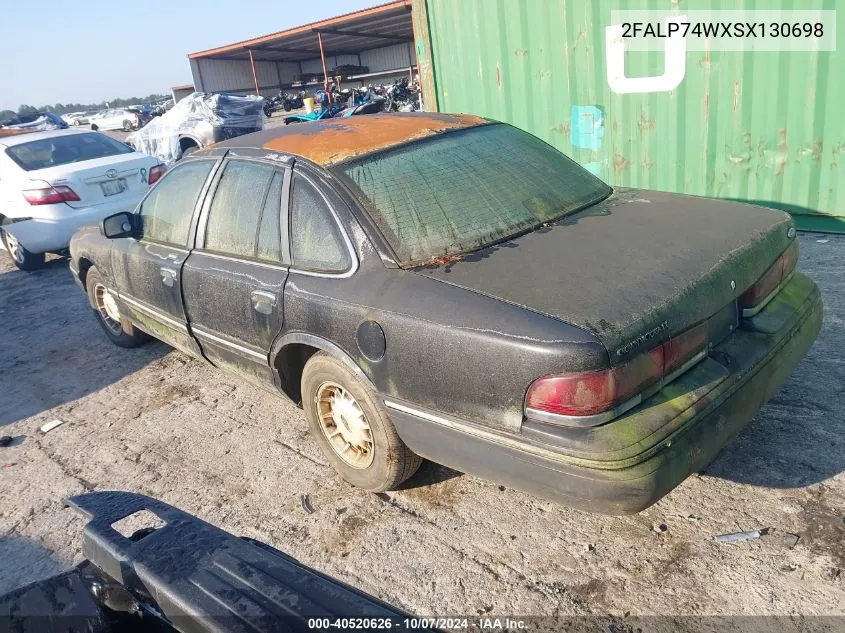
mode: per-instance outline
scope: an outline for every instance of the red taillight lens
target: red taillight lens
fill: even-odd
[[[707,323],[703,323],[689,329],[663,344],[664,360],[663,376],[666,376],[679,368],[706,347],[708,342],[708,328]]]
[[[659,387],[662,380],[677,370],[706,348],[708,340],[708,327],[705,322],[680,334],[659,346],[618,367],[600,371],[575,374],[547,376],[537,380],[529,387],[525,402],[526,410],[550,414],[580,418],[612,412],[625,403],[635,406],[639,401],[634,399],[653,386]],[[599,419],[572,421],[574,425],[590,425],[599,424],[613,418],[601,415]],[[567,424],[566,420],[561,418],[560,423]],[[615,412],[620,415],[624,410]]]
[[[152,185],[160,179],[164,175],[166,168],[164,164],[159,164],[152,167],[149,172],[148,177],[148,184]]]
[[[30,205],[54,204],[64,202],[72,202],[80,200],[79,196],[68,186],[55,186],[46,188],[26,190],[22,191],[24,197]]]
[[[797,242],[793,242],[771,267],[763,275],[758,281],[744,292],[740,299],[740,307],[743,311],[743,316],[751,316],[764,307],[767,299],[773,294],[784,280],[792,273],[796,266],[798,257],[798,249]]]

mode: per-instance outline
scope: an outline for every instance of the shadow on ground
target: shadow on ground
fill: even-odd
[[[3,396],[3,406],[0,410],[0,426],[7,425],[92,393],[129,375],[170,351],[166,344],[154,343],[132,350],[118,349],[110,343],[95,320],[84,293],[74,282],[64,258],[50,259],[42,269],[32,272],[20,271],[12,266],[5,253],[0,253],[0,329],[3,339],[0,348],[0,392]]]
[[[25,538],[13,537],[0,537],[0,596],[16,588],[54,575],[63,572],[71,567],[71,562],[57,559],[54,554],[36,541]]]

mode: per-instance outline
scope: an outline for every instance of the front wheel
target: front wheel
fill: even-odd
[[[372,492],[378,492],[394,489],[418,470],[423,460],[405,445],[372,391],[341,362],[323,352],[319,352],[310,359],[304,368],[301,384],[303,405],[312,435],[336,471],[351,484]]]
[[[121,316],[113,294],[106,286],[99,272],[94,266],[88,270],[86,277],[86,287],[91,305],[94,309],[95,316],[111,342],[118,346],[126,348],[133,348],[139,346],[148,340],[148,336],[136,328],[126,319]]]
[[[124,132],[129,132],[133,129],[133,125],[131,121],[129,120],[124,120],[122,124],[122,128]]]
[[[4,229],[0,229],[0,238],[5,248],[15,265],[20,269],[26,271],[32,271],[41,268],[45,262],[45,253],[32,253],[20,244],[14,236],[8,233]]]

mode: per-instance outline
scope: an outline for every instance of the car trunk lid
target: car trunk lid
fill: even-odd
[[[596,333],[607,349],[613,366],[619,364],[718,314],[720,319],[740,295],[766,272],[791,241],[793,222],[787,214],[765,208],[703,198],[632,189],[617,189],[612,196],[588,209],[507,242],[471,253],[449,263],[416,268],[417,273],[541,312]]]
[[[70,206],[76,208],[89,207],[108,202],[113,203],[123,200],[129,202],[138,200],[149,187],[148,180],[150,168],[159,163],[157,159],[140,153],[128,153],[79,162],[75,162],[28,172],[28,176],[33,182],[32,188],[39,188],[45,182],[53,186],[62,185],[71,187],[81,200],[66,202]]]

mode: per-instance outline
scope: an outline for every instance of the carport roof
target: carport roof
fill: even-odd
[[[397,0],[385,4],[263,36],[207,50],[188,54],[189,59],[228,59],[247,60],[251,51],[255,61],[287,61],[294,62],[321,57],[316,33],[321,33],[325,56],[349,54],[354,55],[364,50],[386,46],[392,44],[413,42],[413,32],[411,16],[411,0]]]

